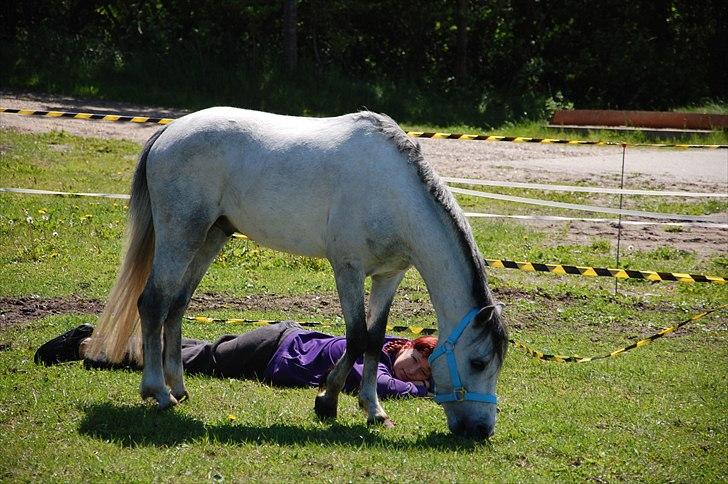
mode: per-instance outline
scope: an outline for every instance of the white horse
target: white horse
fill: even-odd
[[[376,373],[392,298],[407,269],[413,265],[423,277],[436,312],[441,336],[451,335],[449,344],[443,340],[431,359],[437,399],[444,407],[451,432],[485,438],[493,433],[496,413],[495,386],[508,343],[500,306],[495,303],[486,282],[483,263],[468,224],[452,196],[421,155],[419,144],[411,139],[389,117],[366,111],[332,118],[291,117],[219,106],[187,115],[155,133],[145,145],[134,176],[131,196],[126,255],[93,339],[90,355],[116,361],[123,359],[131,337],[142,324],[143,362],[141,397],[153,397],[162,409],[188,397],[181,366],[181,320],[192,294],[217,253],[235,230],[263,245],[291,253],[330,260],[346,324],[347,351],[329,375],[314,405],[319,418],[335,417],[339,393],[355,360],[364,354],[364,375],[358,399],[370,422],[392,425],[376,395]],[[365,311],[364,280],[368,275],[372,280],[368,307]]]

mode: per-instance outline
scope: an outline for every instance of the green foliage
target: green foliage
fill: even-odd
[[[722,29],[728,14],[722,2],[707,0],[696,7],[692,2],[662,0],[618,5],[572,1],[533,6],[510,0],[495,2],[449,2],[426,0],[405,12],[388,2],[298,0],[297,37],[298,68],[292,71],[282,65],[284,47],[282,2],[192,2],[188,0],[81,2],[12,0],[3,7],[4,21],[0,27],[0,85],[192,108],[214,104],[228,104],[290,114],[338,114],[364,107],[388,113],[405,122],[497,126],[506,121],[547,118],[557,108],[581,107],[660,109],[691,104],[724,103],[728,72],[721,66],[727,56]],[[468,42],[457,42],[463,32]]]

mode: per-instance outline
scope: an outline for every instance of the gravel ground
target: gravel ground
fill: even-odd
[[[528,182],[567,183],[580,182],[595,186],[618,187],[622,160],[622,148],[614,146],[607,147],[419,139],[425,156],[441,175]],[[727,193],[728,189],[728,150],[689,150],[655,149],[628,147],[625,158],[625,188],[683,190]],[[622,233],[622,244],[627,250],[650,249],[666,245],[696,252],[700,255],[715,253],[728,254],[728,230],[691,227],[681,232],[667,232],[660,226],[627,226]],[[123,114],[173,118],[185,115],[185,111],[156,107],[56,96],[0,91],[0,106],[10,108]],[[131,123],[91,121],[0,114],[0,128],[31,132],[62,130],[75,135],[111,138],[121,138],[144,142],[158,127]],[[561,242],[587,244],[595,237],[613,239],[617,230],[608,225],[574,221]],[[531,222],[542,228],[563,228],[563,223]],[[716,220],[728,223],[728,213],[716,214]],[[518,213],[535,213],[533,207],[522,206]],[[624,207],[630,207],[628,198]]]

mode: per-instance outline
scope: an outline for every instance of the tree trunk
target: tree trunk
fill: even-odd
[[[298,58],[297,53],[297,0],[284,0],[283,9],[283,60],[285,69],[289,72],[296,71]]]
[[[468,73],[467,70],[467,27],[468,5],[468,0],[458,0],[456,15],[457,36],[456,47],[456,79],[460,84],[464,84],[467,80]]]

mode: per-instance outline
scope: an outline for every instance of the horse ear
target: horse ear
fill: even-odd
[[[494,315],[500,316],[502,309],[504,305],[501,303],[496,303],[496,304],[484,307],[480,311],[475,317],[475,322],[481,324],[485,324],[491,321]]]

